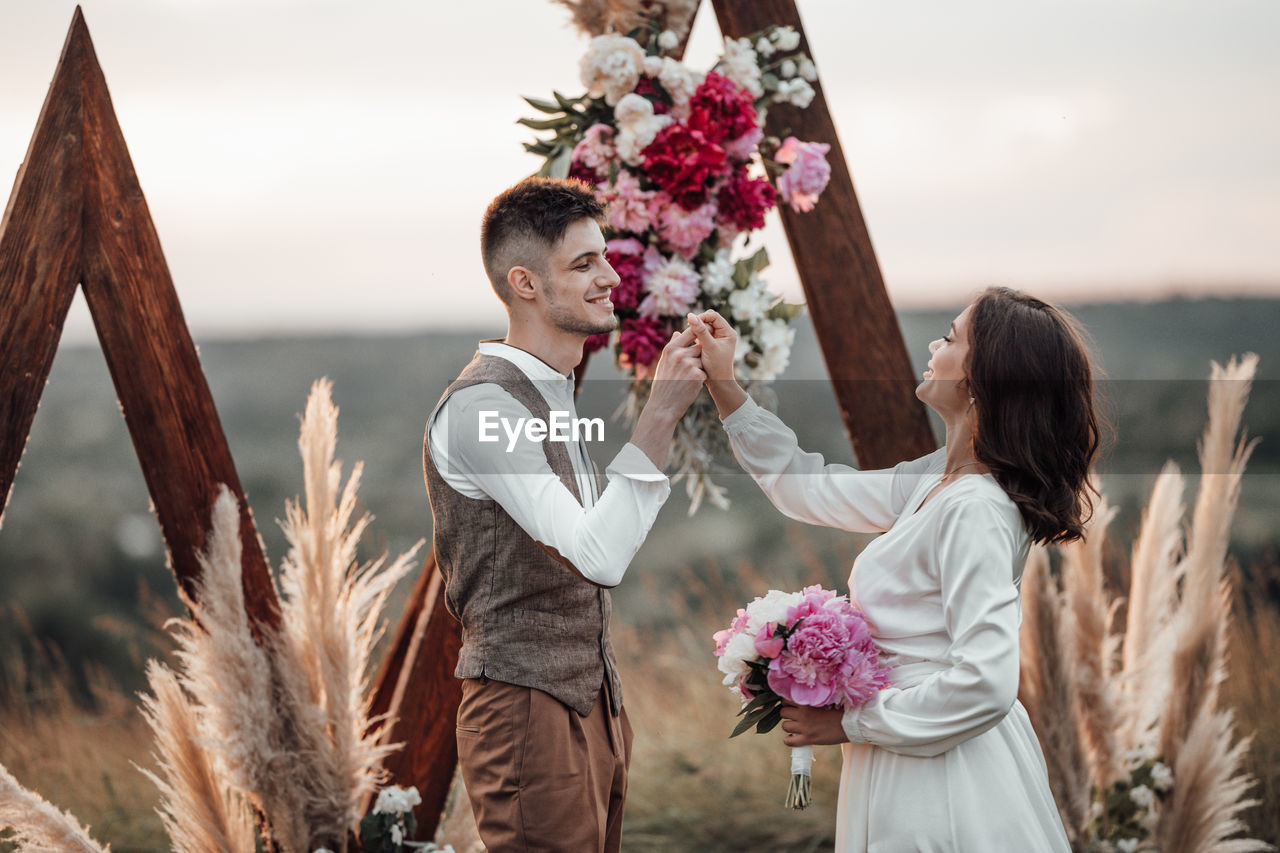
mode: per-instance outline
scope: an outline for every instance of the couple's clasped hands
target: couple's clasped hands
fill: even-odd
[[[713,310],[687,314],[688,325],[685,329],[675,332],[663,350],[653,376],[654,381],[651,391],[651,402],[682,413],[692,404],[705,383],[722,417],[744,402],[746,395],[734,380],[733,366],[738,336],[727,320]]]

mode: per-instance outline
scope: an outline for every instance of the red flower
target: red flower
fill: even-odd
[[[715,72],[709,72],[690,100],[690,113],[687,123],[691,129],[700,132],[710,141],[719,144],[736,140],[747,134],[758,131],[758,117],[751,94],[727,78]]]
[[[656,318],[635,317],[622,320],[619,335],[619,350],[625,361],[636,368],[655,364],[667,342],[667,326],[665,322]]]
[[[584,356],[602,349],[608,345],[612,332],[605,332],[590,336],[584,341],[583,352]]]
[[[635,311],[641,299],[644,286],[644,245],[632,238],[612,240],[606,244],[606,258],[620,278],[620,282],[613,290],[610,297],[616,311],[627,312]]]
[[[764,227],[764,214],[776,205],[775,189],[764,178],[750,178],[745,169],[738,169],[717,193],[718,217],[721,224],[728,224],[740,232]]]
[[[669,113],[671,109],[671,104],[669,98],[663,96],[653,82],[651,78],[641,77],[636,86],[634,92],[646,98],[652,102],[655,115],[661,115]]]
[[[705,203],[710,185],[725,172],[728,165],[726,151],[714,142],[707,139],[701,131],[692,130],[682,123],[674,123],[660,130],[652,143],[643,150],[645,172],[651,180],[669,193],[680,206],[690,212]]]

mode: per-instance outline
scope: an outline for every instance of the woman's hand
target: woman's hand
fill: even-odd
[[[694,334],[701,349],[702,364],[707,376],[706,384],[721,418],[726,417],[741,406],[748,397],[735,380],[733,367],[738,338],[737,333],[723,317],[713,310],[708,310],[698,314],[688,314],[689,330]]]
[[[792,747],[815,745],[831,745],[847,742],[849,739],[841,724],[844,712],[842,708],[819,708],[796,706],[785,702],[782,712],[782,730],[788,733],[784,739],[785,744]]]

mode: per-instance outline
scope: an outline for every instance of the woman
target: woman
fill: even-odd
[[[858,471],[800,450],[793,431],[748,398],[732,377],[736,333],[715,311],[689,317],[700,343],[707,382],[736,456],[781,512],[797,520],[851,531],[882,533],[856,559],[850,579],[851,598],[863,609],[892,670],[890,687],[856,710],[786,707],[782,725],[788,746],[840,743],[844,758],[837,826],[836,851],[980,851],[1068,851],[1068,842],[1048,785],[1045,761],[1025,711],[1016,698],[1019,676],[1020,578],[1030,543],[1078,540],[1091,510],[1086,476],[1098,444],[1090,362],[1080,337],[1064,314],[1038,299],[1003,288],[986,290],[954,320],[947,334],[930,344],[930,360],[916,396],[941,416],[947,430],[944,448],[884,471]]]

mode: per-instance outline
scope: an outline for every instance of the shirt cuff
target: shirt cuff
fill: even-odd
[[[627,442],[606,469],[606,475],[615,474],[634,480],[646,482],[658,482],[669,483],[668,477],[656,467],[650,458],[634,444]]]
[[[749,395],[743,404],[720,420],[726,432],[732,432],[741,429],[749,423],[762,411],[762,407],[753,399]]]
[[[869,742],[863,734],[860,726],[858,722],[858,718],[861,706],[847,710],[843,715],[841,721],[843,730],[851,743],[861,744]]]

